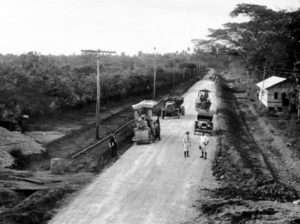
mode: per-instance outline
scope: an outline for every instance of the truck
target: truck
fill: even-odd
[[[184,97],[180,96],[167,96],[163,101],[162,115],[162,119],[164,119],[166,117],[177,117],[179,120],[180,116],[185,114],[185,109],[183,105],[182,105],[184,101]]]
[[[194,125],[194,134],[201,134],[202,132],[203,136],[205,133],[209,133],[211,136],[213,132],[213,114],[209,112],[205,111],[198,111],[197,118]]]
[[[156,118],[153,115],[153,109],[157,106],[157,102],[153,100],[144,100],[138,103],[139,104],[132,105],[132,107],[134,111],[135,122],[135,126],[133,130],[135,136],[131,139],[138,144],[149,143],[155,142],[156,139],[160,140],[160,124],[158,115]]]

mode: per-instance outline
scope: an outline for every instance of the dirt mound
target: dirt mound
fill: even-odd
[[[225,212],[229,205],[230,206],[235,206],[236,208],[241,207],[246,207],[250,205],[247,202],[239,200],[216,200],[202,205],[202,210],[205,214],[212,215],[221,216],[224,222],[233,224],[244,223],[249,220],[260,220],[262,216],[271,216],[275,215],[278,211],[277,211],[273,208],[250,208],[242,210],[239,211],[235,210],[229,212]]]
[[[291,203],[277,203],[266,201],[260,201],[254,202],[250,200],[234,199],[225,200],[223,199],[210,199],[201,204],[200,209],[202,213],[201,217],[205,216],[210,217],[206,220],[201,222],[200,218],[191,223],[229,223],[233,224],[248,223],[268,223],[272,224],[277,223],[299,223],[299,207],[295,206]]]
[[[75,190],[71,188],[57,188],[55,189],[45,190],[41,190],[34,193],[16,206],[12,209],[6,212],[0,213],[0,224],[16,224],[20,223],[25,224],[38,224],[47,223],[52,216],[54,211],[55,213],[54,207],[59,207],[63,200]]]
[[[20,154],[26,156],[26,155],[39,154],[45,151],[45,148],[41,146],[41,145],[31,138],[18,132],[11,132],[4,128],[0,127],[0,167],[10,167],[14,164],[15,160],[14,154]]]
[[[7,189],[0,189],[0,206],[6,205],[4,206],[9,207],[11,207],[17,204],[21,199],[19,195],[14,191]],[[0,208],[0,212],[1,214],[1,210]]]
[[[285,185],[278,183],[274,181],[265,181],[263,182],[256,182],[253,186],[245,185],[229,185],[225,187],[216,190],[216,196],[220,196],[224,198],[224,199],[241,198],[248,200],[258,201],[261,200],[268,200],[284,202],[297,200],[298,197],[294,189],[288,187]]]
[[[230,205],[241,206],[245,206],[246,204],[247,203],[241,200],[219,200],[215,199],[217,200],[206,201],[208,202],[202,204],[201,208],[204,213],[210,215],[221,212],[222,207]]]

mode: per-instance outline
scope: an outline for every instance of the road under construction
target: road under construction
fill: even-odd
[[[192,135],[192,145],[190,153],[190,158],[184,158],[182,141],[185,131],[188,130],[193,133],[194,124],[197,114],[195,110],[195,99],[198,93],[198,90],[204,87],[211,91],[210,99],[212,103],[211,110],[215,112],[217,105],[217,98],[215,95],[215,83],[208,78],[215,72],[211,70],[202,80],[197,82],[183,95],[184,99],[185,115],[178,119],[169,118],[161,121],[161,141],[152,144],[138,145],[134,145],[130,148],[111,166],[98,175],[92,183],[79,192],[70,203],[63,208],[58,213],[50,222],[51,224],[94,223],[182,223],[198,216],[198,213],[193,205],[199,197],[199,189],[210,186],[209,177],[211,163],[216,143],[214,136],[210,137],[210,144],[208,147],[208,160],[204,160],[200,158],[199,143],[199,136]]]

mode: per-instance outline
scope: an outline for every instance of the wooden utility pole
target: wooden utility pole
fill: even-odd
[[[190,57],[191,57],[190,52],[191,50],[188,46],[187,50],[188,58],[188,62],[189,76],[190,80],[192,78],[192,74],[191,65],[190,67],[191,62]]]
[[[156,94],[156,75],[157,71],[155,70],[157,70],[156,66],[157,68],[156,61],[156,48],[154,48],[154,52],[155,50],[154,55],[154,73],[153,88],[153,100],[155,100]]]
[[[105,54],[112,54],[116,52],[112,51],[105,51],[101,50],[97,49],[99,50],[82,50],[81,52],[85,54],[91,54],[96,56],[97,62],[97,69],[96,84],[97,88],[96,107],[96,139],[100,139],[99,133],[100,121],[100,101],[101,93],[100,74],[100,55]]]
[[[172,88],[176,87],[175,86],[175,72],[173,72],[172,77]]]

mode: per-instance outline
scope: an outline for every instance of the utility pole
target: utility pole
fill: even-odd
[[[110,54],[117,53],[114,51],[107,51],[101,50],[97,49],[99,50],[82,50],[80,51],[84,54],[91,54],[96,56],[97,62],[97,69],[96,84],[97,88],[96,107],[96,139],[100,139],[99,133],[100,121],[100,101],[101,93],[100,74],[100,55],[106,54]]]
[[[198,50],[198,52],[196,52],[196,57],[197,55],[196,59],[198,66],[197,64],[197,68],[198,72],[201,68],[201,54]]]
[[[189,70],[190,80],[192,78],[192,74],[191,63],[191,53],[190,55],[191,50],[188,46],[187,50],[188,58],[188,64]]]
[[[154,55],[154,73],[153,88],[153,100],[155,100],[156,94],[156,75],[157,71],[155,70],[157,70],[156,66],[157,68],[156,61],[156,47],[154,47],[154,52],[155,50]]]
[[[172,78],[172,88],[176,87],[175,86],[175,71],[173,71]]]

